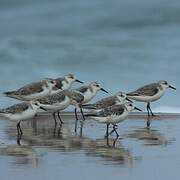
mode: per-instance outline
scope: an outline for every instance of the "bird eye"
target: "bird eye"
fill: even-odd
[[[121,94],[120,96],[123,97],[125,97]]]
[[[36,106],[38,106],[38,103],[35,103]]]
[[[128,105],[132,107],[132,104],[130,104]]]

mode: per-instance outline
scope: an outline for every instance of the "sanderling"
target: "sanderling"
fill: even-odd
[[[91,82],[89,85],[85,85],[80,87],[76,89],[75,90],[75,91],[80,93],[80,95],[83,95],[84,99],[83,97],[83,101],[81,101],[78,105],[78,106],[80,109],[81,113],[83,117],[83,120],[85,120],[85,117],[81,106],[86,103],[87,103],[96,95],[99,90],[100,92],[100,90],[105,92],[108,93],[105,89],[103,89],[99,83],[95,82]],[[78,119],[77,116],[77,105],[75,108],[76,121],[76,123]]]
[[[56,86],[56,81],[54,80],[48,79],[44,79],[38,82],[32,83],[20,88],[20,89],[14,91],[4,92],[4,96],[5,95],[8,97],[14,98],[20,100],[26,101],[35,100],[35,99],[43,97],[51,93],[52,88]]]
[[[54,79],[56,81],[56,85],[51,92],[51,94],[57,93],[63,90],[65,90],[69,89],[74,82],[76,82],[83,83],[83,82],[79,80],[72,74],[69,74],[65,75],[66,76],[60,78]]]
[[[118,138],[119,135],[116,130],[116,124],[121,122],[125,120],[128,116],[131,111],[135,109],[139,111],[141,111],[141,110],[134,106],[132,103],[128,102],[124,104],[122,104],[114,105],[103,109],[103,110],[96,112],[91,112],[84,115],[87,116],[101,123],[103,123],[107,124],[106,136],[108,140],[109,133],[108,130],[109,129],[109,125],[112,124],[113,126],[113,130],[116,134]]]
[[[119,104],[125,104],[123,103],[130,101],[128,102],[132,102],[127,96],[126,94],[122,92],[119,92],[115,94],[115,95],[104,98],[100,100],[95,103],[91,104],[83,104],[81,107],[85,109],[88,109],[94,111],[99,111],[107,107]]]
[[[40,108],[46,111],[43,107],[41,107],[39,102],[37,101],[28,101],[30,102],[25,102],[13,105],[9,107],[2,109],[0,109],[0,116],[2,116],[9,119],[10,120],[19,122],[17,124],[17,128],[18,136],[23,134],[23,133],[20,126],[21,121],[28,119],[33,118],[37,112],[38,109]]]
[[[99,90],[100,92],[100,90],[105,92],[108,93],[105,89],[102,88],[100,84],[96,82],[93,82],[88,85],[85,85],[78,88],[76,90],[82,93],[84,97],[84,99],[82,103],[83,104],[87,103],[96,95]]]
[[[146,85],[140,88],[135,91],[128,93],[127,94],[128,97],[134,100],[143,102],[147,102],[147,108],[148,116],[150,116],[150,113],[153,117],[154,115],[150,107],[150,102],[156,101],[157,100],[161,98],[164,94],[167,88],[171,88],[175,90],[176,90],[176,88],[168,84],[168,82],[164,80],[162,80],[160,81]],[[150,124],[146,124],[149,126],[150,126]]]
[[[55,121],[55,125],[57,125],[56,116],[56,112],[57,114],[61,124],[63,123],[63,122],[60,116],[60,111],[64,110],[65,109],[69,106],[71,102],[71,98],[68,92],[68,90],[64,90],[55,94],[52,94],[42,98],[36,100],[40,103],[40,106],[47,110],[52,111],[53,113],[53,117]]]

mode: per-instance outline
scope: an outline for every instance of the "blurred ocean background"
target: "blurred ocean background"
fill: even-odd
[[[167,94],[159,101],[152,105],[153,110],[164,112],[180,112],[180,86],[179,82],[180,74],[180,0],[128,0],[124,1],[120,0],[63,0],[0,0],[0,72],[1,76],[0,81],[0,93],[7,90],[13,90],[31,82],[39,80],[45,77],[58,77],[70,72],[75,74],[81,80],[87,82],[96,80],[102,83],[104,88],[113,93],[120,90],[125,91],[129,91],[134,90],[140,86],[158,80],[164,79],[168,81],[177,88],[177,91],[168,90]],[[1,106],[6,106],[11,104],[16,101],[1,96]],[[105,96],[103,93],[99,93],[95,100]]]

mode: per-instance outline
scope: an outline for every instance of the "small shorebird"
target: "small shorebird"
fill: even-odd
[[[83,104],[88,103],[92,98],[96,96],[97,92],[100,91],[100,90],[105,92],[108,93],[106,90],[101,87],[100,83],[96,82],[92,82],[88,85],[85,85],[78,88],[76,90],[82,93],[84,97],[84,99],[82,103]]]
[[[2,116],[8,119],[13,121],[17,121],[17,127],[18,137],[20,134],[20,137],[23,133],[20,125],[21,121],[26,120],[32,118],[36,115],[38,109],[40,108],[46,111],[43,107],[41,107],[38,101],[28,101],[30,102],[25,102],[13,105],[9,107],[2,109],[0,109],[0,116]]]
[[[80,106],[81,113],[83,117],[83,120],[85,120],[84,114],[83,113],[82,108],[81,106],[86,103],[87,103],[94,97],[95,97],[98,92],[99,90],[100,92],[100,90],[105,92],[108,93],[106,90],[101,87],[100,83],[96,82],[92,82],[88,85],[85,85],[80,87],[75,90],[79,92],[84,96],[84,98],[82,102],[81,101],[79,108]],[[75,106],[75,110],[76,120],[78,120],[77,117],[77,109]]]
[[[99,111],[110,106],[116,105],[119,104],[125,104],[123,103],[130,101],[128,102],[132,102],[127,96],[126,94],[122,92],[119,92],[115,94],[115,95],[104,98],[100,100],[95,103],[91,104],[84,104],[81,106],[82,108],[92,110],[93,112],[95,111]]]
[[[153,113],[150,106],[150,102],[156,101],[157,100],[161,98],[165,93],[168,87],[169,88],[176,90],[176,88],[168,84],[168,82],[164,80],[162,80],[160,81],[146,85],[142,87],[141,87],[135,91],[128,93],[127,94],[128,97],[134,100],[142,102],[147,102],[147,108],[148,116],[150,116],[150,113],[153,117],[154,115]],[[149,126],[150,126],[150,124],[146,124]]]
[[[57,93],[63,90],[65,90],[69,89],[74,82],[83,83],[83,82],[79,80],[72,74],[68,74],[63,77],[61,77],[53,80],[57,81],[56,82],[56,86],[54,87],[53,88],[51,92],[51,94]]]
[[[53,118],[55,122],[55,125],[57,125],[56,116],[56,112],[57,114],[61,124],[61,126],[63,122],[60,116],[60,111],[64,110],[65,109],[70,105],[71,101],[71,94],[68,90],[64,90],[55,94],[52,94],[42,98],[36,100],[40,103],[40,106],[49,111],[52,111],[53,113]]]
[[[134,106],[132,103],[128,102],[122,105],[122,104],[115,105],[105,108],[102,110],[98,112],[90,112],[85,115],[86,116],[91,118],[101,123],[103,123],[107,124],[106,136],[108,140],[109,133],[108,128],[109,130],[109,125],[112,124],[113,126],[113,130],[116,134],[118,138],[119,135],[116,130],[116,124],[121,122],[125,120],[128,116],[131,111],[135,109],[139,111],[141,111],[141,110]]]
[[[14,91],[4,92],[4,96],[5,95],[8,97],[14,98],[19,100],[26,101],[35,100],[35,99],[43,97],[51,93],[52,88],[56,86],[56,81],[54,80],[49,79],[45,79],[38,82],[32,83],[20,88],[20,89]]]

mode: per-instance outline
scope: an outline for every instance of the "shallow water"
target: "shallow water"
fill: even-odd
[[[99,124],[94,121],[86,119],[81,135],[80,130],[80,125],[78,125],[78,132],[74,134],[74,117],[70,115],[66,115],[62,116],[65,123],[62,127],[58,126],[55,129],[53,119],[46,115],[41,115],[33,120],[22,123],[22,128],[24,133],[18,145],[17,142],[15,124],[2,119],[0,129],[1,134],[0,143],[0,160],[1,178],[10,180],[15,179],[21,180],[22,179],[54,179],[58,177],[62,179],[94,179],[111,179],[109,178],[122,179],[145,179],[150,180],[155,178],[168,180],[170,178],[179,179],[180,157],[180,126],[179,115],[160,116],[152,120],[151,129],[146,129],[146,119],[141,115],[133,115],[127,120],[119,125],[118,131],[121,137],[117,139],[113,134],[109,139],[109,147],[104,137],[105,129],[105,125]]]

